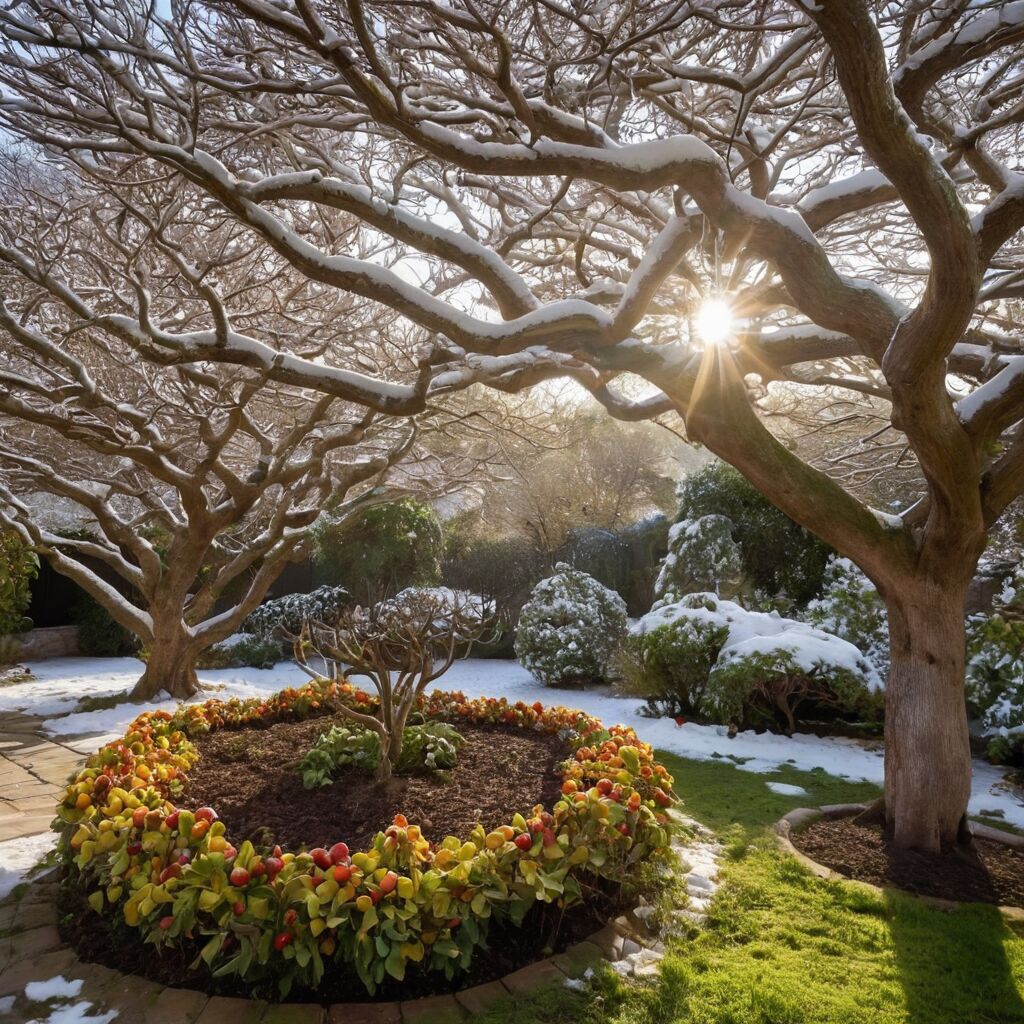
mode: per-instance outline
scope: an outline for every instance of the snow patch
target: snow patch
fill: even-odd
[[[793,796],[803,796],[808,795],[808,791],[801,787],[796,785],[778,782],[769,780],[765,783],[769,790],[780,795]]]
[[[20,837],[0,843],[0,900],[5,899],[17,885],[24,881],[30,870],[55,846],[57,836],[50,831],[25,837]]]

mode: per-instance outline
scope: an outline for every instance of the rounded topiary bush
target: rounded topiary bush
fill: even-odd
[[[607,681],[611,673],[612,661],[627,636],[627,608],[621,597],[590,576],[563,563],[558,563],[555,575],[538,583],[521,612],[516,634],[515,653],[525,668],[545,685],[564,685]]]
[[[538,956],[549,929],[536,929],[526,914],[543,903],[567,907],[602,889],[623,889],[643,864],[668,854],[671,776],[630,728],[605,725],[582,712],[432,691],[416,708],[424,720],[557,736],[567,744],[567,758],[560,766],[562,795],[549,806],[537,805],[488,831],[479,824],[468,834],[430,843],[418,825],[399,813],[365,850],[350,850],[342,839],[311,850],[262,846],[230,834],[214,807],[187,808],[189,776],[203,758],[193,740],[212,730],[272,727],[314,716],[328,717],[341,703],[373,714],[377,698],[340,681],[283,691],[266,700],[215,701],[140,714],[124,737],[101,748],[71,782],[58,808],[59,853],[67,890],[80,892],[123,944],[126,926],[171,961],[206,965],[214,979],[235,979],[252,992],[287,991],[296,984],[312,990],[353,973],[371,993],[389,977],[401,982],[417,972],[440,972],[449,979],[468,968],[495,923],[537,934]]]

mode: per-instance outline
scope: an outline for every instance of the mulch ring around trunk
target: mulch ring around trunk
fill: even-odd
[[[436,844],[450,834],[465,840],[478,822],[488,830],[509,822],[517,811],[527,816],[536,803],[550,806],[560,798],[561,777],[557,766],[571,755],[569,746],[555,735],[512,728],[506,729],[455,723],[466,742],[460,749],[456,767],[444,777],[433,774],[394,777],[383,783],[363,771],[340,770],[331,786],[305,790],[297,764],[319,736],[339,720],[325,716],[299,722],[278,723],[266,728],[220,729],[197,738],[200,759],[190,772],[182,807],[212,806],[226,825],[228,838],[236,845],[249,838],[256,846],[277,844],[292,851],[345,841],[352,850],[368,849],[377,833],[387,828],[399,812],[421,828],[425,837]]]
[[[1024,907],[1024,850],[976,837],[971,849],[959,849],[940,855],[897,849],[877,826],[857,824],[850,818],[820,820],[789,835],[790,840],[799,851],[821,864],[849,878],[879,886],[899,888],[914,894],[948,900]]]
[[[332,786],[305,791],[296,764],[335,718],[325,715],[299,722],[279,722],[267,727],[223,728],[196,739],[201,758],[190,773],[188,787],[180,806],[213,806],[226,824],[228,838],[237,845],[248,837],[260,844],[277,842],[291,851],[345,841],[353,850],[368,849],[376,833],[389,825],[396,813],[406,814],[435,843],[449,834],[465,839],[479,820],[487,829],[510,822],[516,810],[527,815],[538,802],[549,808],[561,795],[558,765],[571,754],[568,745],[553,734],[457,723],[466,741],[447,781],[432,775],[394,777],[383,785],[365,773],[341,772]],[[448,981],[441,972],[410,971],[403,983],[388,978],[372,998],[350,967],[334,963],[315,992],[296,987],[285,1001],[323,1003],[387,1001],[446,993],[492,981],[589,937],[631,906],[624,894],[598,879],[590,878],[584,901],[568,909],[541,902],[531,909],[520,927],[496,920],[489,930],[487,947],[476,950],[470,970]],[[214,995],[278,999],[276,984],[212,978],[204,966],[191,967],[202,943],[155,951],[117,916],[97,916],[87,905],[84,892],[69,877],[62,886],[59,901],[61,933],[82,959],[173,987],[192,988]]]

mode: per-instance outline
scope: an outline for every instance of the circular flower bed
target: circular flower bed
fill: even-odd
[[[58,806],[59,851],[71,881],[83,889],[97,914],[117,915],[155,947],[194,947],[215,977],[276,984],[283,995],[296,983],[315,989],[332,965],[351,965],[371,993],[387,976],[402,981],[410,964],[451,977],[469,965],[493,918],[518,924],[537,901],[567,905],[579,900],[587,877],[623,884],[641,862],[666,855],[670,842],[666,809],[670,804],[672,779],[630,728],[605,725],[579,711],[491,699],[468,700],[460,693],[431,692],[417,708],[425,717],[558,733],[574,754],[562,767],[562,800],[487,832],[479,826],[469,835],[432,844],[400,813],[366,850],[352,852],[344,841],[309,851],[257,850],[248,840],[235,847],[213,808],[177,808],[199,755],[190,738],[211,729],[292,720],[320,713],[341,701],[374,712],[375,699],[345,683],[316,683],[259,700],[206,703],[139,715],[125,736],[92,755]]]

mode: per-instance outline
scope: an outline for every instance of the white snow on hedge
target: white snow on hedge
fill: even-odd
[[[883,680],[854,645],[806,623],[781,616],[778,612],[750,611],[735,603],[709,594],[688,594],[682,601],[656,608],[639,619],[633,631],[641,635],[661,626],[683,619],[727,628],[730,633],[718,659],[722,664],[750,655],[770,655],[781,651],[789,654],[798,666],[808,673],[825,664],[863,677],[870,690],[877,692],[883,688]]]

